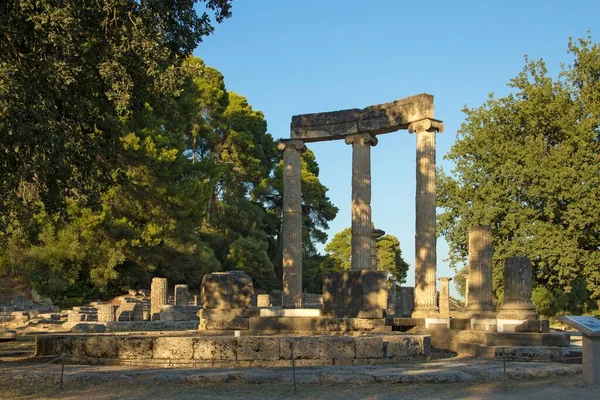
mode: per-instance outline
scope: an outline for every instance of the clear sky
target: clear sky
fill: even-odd
[[[506,85],[523,67],[525,54],[532,59],[544,58],[552,75],[557,74],[561,62],[570,63],[566,50],[569,37],[585,37],[590,30],[595,41],[600,41],[600,1],[520,0],[487,1],[313,0],[233,0],[233,17],[217,26],[214,33],[196,48],[195,54],[224,74],[228,90],[244,95],[253,107],[264,112],[270,133],[276,138],[289,138],[291,115],[363,107],[422,93],[435,95],[435,117],[445,122],[445,132],[437,137],[437,164],[449,173],[453,166],[442,159],[456,139],[456,132],[463,120],[462,107],[479,107],[493,91],[498,97],[510,93]],[[406,285],[414,284],[415,137],[406,131],[378,136],[379,144],[372,149],[372,215],[375,226],[399,238],[404,258],[411,265]],[[309,144],[320,166],[320,181],[329,188],[329,197],[340,210],[329,231],[330,237],[350,225],[351,173],[351,148],[342,141]],[[448,249],[441,237],[438,241],[438,277],[455,275],[446,262]]]

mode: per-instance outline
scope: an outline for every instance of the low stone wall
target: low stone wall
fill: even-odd
[[[87,335],[61,334],[36,336],[36,356],[44,356],[66,354],[73,356],[68,362],[83,364],[110,364],[168,366],[221,367],[286,367],[290,365],[291,347],[292,345],[296,366],[323,365],[349,365],[376,364],[423,359],[431,355],[430,337],[422,335],[392,334],[375,334],[359,336],[248,336],[242,337],[220,336],[159,336],[91,334]]]

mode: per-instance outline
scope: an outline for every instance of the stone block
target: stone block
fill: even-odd
[[[371,337],[356,337],[356,358],[358,359],[383,358],[384,353],[383,344],[383,339],[377,336]]]
[[[233,271],[229,272],[222,272],[207,274],[202,278],[201,290],[202,304],[205,309],[224,309],[247,308],[250,306],[253,292],[253,283],[251,277],[240,271]]]
[[[270,295],[268,294],[258,294],[257,297],[257,307],[260,308],[264,308],[269,307],[271,306],[271,302]]]
[[[195,338],[193,348],[193,358],[199,360],[235,361],[237,357],[238,339],[229,337],[207,337],[205,338]]]
[[[117,338],[113,336],[105,335],[99,336],[85,337],[84,342],[85,353],[81,355],[93,358],[111,358],[113,359],[117,357]]]
[[[249,330],[249,318],[202,318],[200,325],[200,330]]]
[[[416,335],[386,335],[382,337],[382,339],[386,345],[384,345],[386,352],[386,358],[399,358],[403,359],[420,355],[429,355],[431,351],[431,345],[430,338],[426,336]]]
[[[356,352],[354,338],[341,336],[339,337],[320,337],[320,358],[328,359],[349,358],[356,358]]]
[[[537,332],[544,333],[549,332],[549,320],[525,320],[522,324],[515,326],[514,331],[517,332]]]
[[[278,309],[264,308],[259,310],[259,316],[262,317],[317,317],[321,316],[321,311],[318,309],[298,308],[292,309]]]
[[[153,356],[153,352],[154,338],[150,337],[138,337],[123,336],[119,337],[116,337],[117,345],[117,353],[119,359],[138,360],[151,359]]]
[[[315,317],[306,317],[302,318],[288,317],[254,317],[249,319],[249,329],[254,332],[261,333],[279,333],[302,332],[312,332],[325,331],[326,322],[327,318]]]
[[[385,330],[385,320],[383,319],[350,318],[329,318],[325,320],[326,324],[326,331],[346,332],[367,331],[378,331]]]
[[[319,358],[320,349],[319,340],[317,337],[282,337],[280,340],[280,358],[287,360],[291,359],[291,352],[290,348],[292,344],[293,346],[294,359],[298,360],[309,359],[315,359]]]
[[[118,306],[116,313],[116,321],[143,321],[143,307],[141,303],[127,302],[123,302]]]
[[[364,270],[353,270],[355,271],[331,272],[325,273],[323,279],[323,308],[324,312],[333,314],[340,317],[356,317],[359,311],[370,310],[385,310],[387,307],[387,282],[385,273],[380,271]]]
[[[243,309],[239,308],[240,309],[200,309],[197,314],[201,318],[224,318],[228,319],[239,318],[243,318],[258,317],[260,310],[256,309],[248,308]]]
[[[74,325],[70,330],[71,332],[76,333],[102,333],[106,332],[106,326],[102,324],[79,323],[79,324]]]
[[[182,359],[187,360],[192,359],[194,352],[193,339],[190,337],[154,337],[153,352],[153,359]]]
[[[272,337],[258,336],[260,337],[242,337],[238,339],[237,360],[241,361],[250,360],[279,360],[280,338]]]
[[[198,315],[199,307],[190,305],[164,305],[160,307],[160,322],[185,321],[198,321],[199,319]]]

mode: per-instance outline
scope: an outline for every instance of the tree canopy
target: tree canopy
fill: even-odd
[[[574,60],[570,66],[564,67],[557,78],[549,77],[544,61],[526,61],[525,69],[509,82],[514,93],[498,98],[492,96],[479,108],[463,108],[466,117],[457,134],[457,140],[445,158],[456,165],[450,176],[440,172],[438,182],[438,205],[444,210],[439,216],[439,229],[449,243],[453,265],[466,261],[469,225],[486,224],[492,226],[494,286],[498,300],[502,301],[503,260],[510,256],[528,256],[533,264],[534,286],[544,288],[555,298],[570,298],[559,306],[564,310],[580,312],[587,308],[595,308],[600,295],[600,221],[597,217],[600,199],[600,47],[589,38],[569,42],[568,49]]]

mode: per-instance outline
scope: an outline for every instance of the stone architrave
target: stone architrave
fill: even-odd
[[[518,320],[537,319],[538,315],[535,307],[531,300],[532,292],[532,264],[528,257],[509,257],[505,260],[504,281],[504,301],[499,310],[497,318],[504,320]],[[471,294],[470,303],[473,298]]]
[[[283,177],[283,219],[282,223],[283,273],[283,283],[282,304],[283,308],[302,308],[302,220],[301,197],[301,153],[307,149],[301,140],[283,140],[278,143],[278,149],[283,151],[283,160],[284,164]]]
[[[152,321],[156,321],[160,320],[160,315],[161,307],[167,304],[167,278],[162,278],[156,277],[152,279],[151,288],[151,303],[150,318]]]
[[[492,248],[491,227],[484,225],[477,225],[469,228],[469,275],[467,292],[469,296],[468,303],[466,310],[473,318],[495,318],[495,307],[492,300]]]
[[[385,231],[384,231],[380,229],[373,229],[372,231],[371,252],[371,269],[376,270],[377,270],[379,262],[378,263],[378,258],[377,239],[382,236],[385,235]]]
[[[440,282],[439,308],[440,310],[440,318],[450,318],[450,305],[449,286],[449,282],[453,278],[446,277],[437,278]]]
[[[377,145],[377,139],[369,134],[358,134],[345,137],[345,142],[352,145],[353,152],[352,157],[352,223],[351,228],[352,232],[351,243],[352,250],[351,265],[351,270],[372,270],[371,253],[372,236],[371,219],[371,146]]]
[[[412,123],[409,127],[409,133],[416,133],[416,198],[415,204],[416,210],[415,233],[415,306],[413,314],[413,318],[437,317],[439,309],[436,303],[437,292],[436,287],[436,173],[436,133],[443,131],[443,125],[438,121],[430,119],[425,119]]]
[[[190,295],[188,285],[184,284],[179,284],[174,286],[174,305],[181,305],[185,306],[189,305],[190,297]]]

